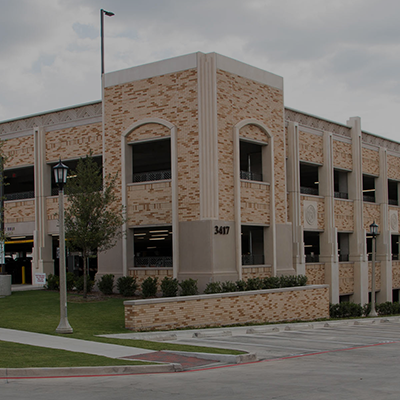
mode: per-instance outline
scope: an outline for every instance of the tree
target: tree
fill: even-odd
[[[121,228],[125,220],[123,207],[117,204],[115,193],[116,180],[117,176],[108,175],[102,182],[102,169],[97,165],[91,154],[78,161],[76,171],[72,172],[66,186],[66,191],[68,203],[65,212],[65,234],[67,247],[72,250],[81,251],[84,265],[84,298],[87,298],[87,277],[88,269],[87,260],[92,252],[107,250],[115,246],[116,242],[122,237],[123,233]]]

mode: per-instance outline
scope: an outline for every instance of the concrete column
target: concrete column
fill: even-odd
[[[335,228],[334,209],[334,181],[333,158],[333,138],[331,133],[324,132],[323,141],[324,164],[320,167],[319,186],[319,191],[320,195],[324,196],[325,214],[325,230],[320,236],[320,244],[321,248],[320,261],[325,263],[325,282],[330,285],[330,302],[335,304],[339,302],[339,269],[338,258],[337,229]]]
[[[377,303],[392,301],[392,273],[391,250],[391,230],[389,224],[388,187],[387,170],[387,149],[383,148],[380,148],[380,167],[379,176],[376,180],[376,200],[380,205],[380,215],[379,230],[380,234],[377,236],[376,245],[376,261],[380,262],[381,276],[381,286],[380,290],[377,294]]]
[[[32,282],[34,282],[34,273],[43,273],[50,274],[54,273],[54,261],[52,257],[52,238],[48,233],[47,206],[46,201],[47,197],[51,195],[51,175],[52,171],[46,162],[46,156],[45,137],[46,133],[44,128],[34,128],[34,177],[35,199],[35,221],[34,242],[33,255]]]
[[[301,220],[300,174],[299,145],[299,128],[297,123],[289,122],[288,131],[288,155],[287,166],[289,201],[289,218],[292,224],[292,264],[297,275],[305,275],[305,262],[304,249],[303,228]]]
[[[361,121],[359,117],[353,117],[346,123],[351,129],[353,166],[352,171],[349,175],[348,179],[349,189],[349,198],[353,200],[354,214],[354,231],[350,236],[350,249],[349,260],[354,263],[354,288],[353,301],[357,303],[364,304],[368,302],[368,264],[366,250],[366,233],[363,224],[363,219],[362,164],[362,146]]]

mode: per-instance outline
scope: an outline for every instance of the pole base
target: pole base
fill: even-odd
[[[71,334],[73,333],[73,329],[72,328],[69,324],[68,320],[64,321],[61,321],[56,329],[56,333],[65,334]]]

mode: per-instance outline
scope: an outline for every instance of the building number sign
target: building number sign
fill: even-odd
[[[225,235],[229,234],[230,227],[228,226],[214,226],[214,234],[218,234]]]

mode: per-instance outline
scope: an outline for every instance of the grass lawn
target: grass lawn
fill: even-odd
[[[112,359],[105,357],[92,355],[83,353],[79,353],[33,346],[15,343],[0,341],[0,368],[36,368],[45,367],[47,368],[62,367],[108,366],[137,365],[150,364],[140,361],[133,361],[117,359]]]
[[[76,295],[68,295],[68,319],[75,333],[63,336],[74,338],[156,350],[173,350],[214,353],[221,354],[242,354],[243,352],[231,350],[155,342],[140,340],[100,338],[94,335],[130,332],[124,328],[124,310],[122,298],[108,298],[96,301],[80,301]],[[0,327],[54,335],[60,319],[59,293],[41,290],[37,291],[14,292],[11,296],[0,298]],[[0,341],[0,355],[6,353],[3,349],[8,344]],[[20,357],[25,358],[25,352],[15,352],[14,358]],[[47,349],[49,354],[56,350]],[[74,360],[70,366],[77,366]],[[43,348],[38,348],[41,353]],[[116,365],[107,363],[106,365]],[[98,365],[92,363],[89,365]]]

